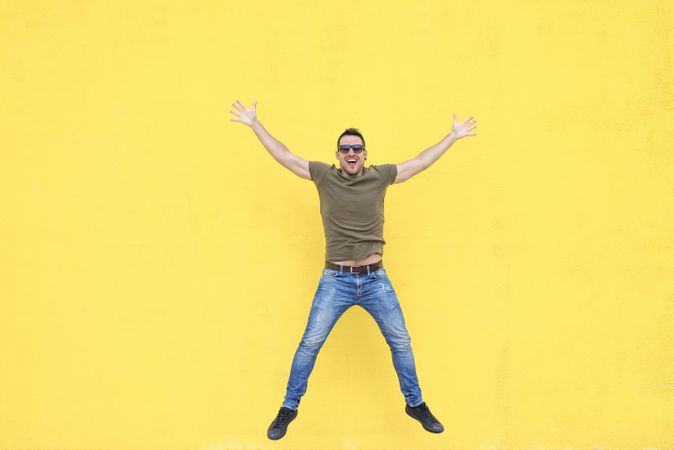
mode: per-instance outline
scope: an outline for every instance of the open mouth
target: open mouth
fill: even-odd
[[[355,168],[357,161],[354,159],[350,159],[346,161],[349,168]]]

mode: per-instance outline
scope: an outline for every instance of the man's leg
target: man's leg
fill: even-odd
[[[347,308],[353,305],[355,298],[355,290],[350,286],[354,285],[346,275],[330,269],[324,269],[320,282],[314,297],[306,328],[293,360],[285,398],[276,418],[272,422],[267,431],[268,438],[274,440],[282,438],[286,433],[288,425],[297,415],[297,410],[299,403],[307,388],[308,380],[313,368],[319,351],[337,320]]]
[[[293,410],[297,409],[301,398],[306,392],[309,377],[313,369],[318,353],[336,322],[346,309],[354,304],[355,294],[354,284],[350,279],[350,275],[329,269],[325,269],[314,297],[307,324],[303,336],[294,356],[284,399],[283,406]]]
[[[377,323],[389,346],[392,354],[393,363],[398,376],[401,390],[405,397],[406,405],[405,410],[407,414],[421,423],[424,429],[433,433],[441,433],[444,429],[441,423],[436,419],[422,400],[409,335],[406,328],[401,308],[394,290],[384,268],[367,275],[360,304],[370,313]]]
[[[361,306],[374,318],[391,350],[393,363],[399,380],[400,389],[404,396],[407,404],[413,407],[417,406],[423,402],[418,380],[410,339],[398,299],[384,268],[365,276],[364,287],[360,301]]]

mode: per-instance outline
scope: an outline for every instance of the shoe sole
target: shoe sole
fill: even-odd
[[[286,435],[287,431],[287,428],[292,421],[298,416],[296,414],[288,423],[286,426],[286,428],[281,436],[275,437],[270,436],[269,431],[269,429],[267,435],[268,439],[273,440],[278,440],[282,438]]]
[[[422,426],[423,429],[427,431],[432,433],[439,434],[443,432],[444,431],[444,427],[442,430],[438,430],[440,431],[430,429],[425,426],[424,426],[423,422],[414,416],[409,412],[408,413],[407,408],[405,411],[407,415],[419,422]]]

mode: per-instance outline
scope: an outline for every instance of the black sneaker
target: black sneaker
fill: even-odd
[[[276,417],[272,422],[268,429],[267,434],[268,438],[272,440],[277,440],[283,437],[286,433],[287,428],[290,422],[295,419],[298,413],[297,410],[293,410],[289,408],[285,407],[281,407]]]
[[[444,427],[433,415],[430,411],[425,402],[415,407],[407,405],[406,406],[405,410],[408,415],[420,422],[425,430],[434,433],[440,433],[444,431]]]

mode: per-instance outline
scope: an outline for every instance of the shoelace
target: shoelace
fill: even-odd
[[[423,404],[419,409],[419,410],[424,418],[428,418],[432,417],[432,415],[427,405]]]
[[[292,414],[292,411],[283,409],[281,409],[277,417],[277,425],[279,425],[283,423],[288,422]]]

